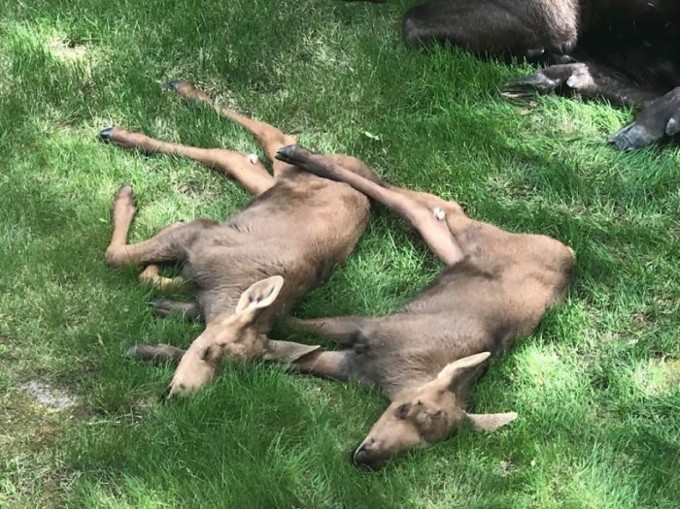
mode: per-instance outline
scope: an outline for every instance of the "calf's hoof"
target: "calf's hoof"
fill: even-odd
[[[99,132],[99,137],[101,141],[106,142],[110,142],[114,128],[115,127],[109,127]]]
[[[286,145],[278,149],[276,153],[276,159],[285,162],[293,164],[294,160],[295,153],[298,146],[297,144],[289,144],[291,145]]]
[[[179,79],[175,79],[169,81],[165,83],[165,87],[168,89],[176,91],[178,87],[185,83],[187,83],[183,80]]]
[[[137,202],[135,194],[132,187],[128,184],[122,184],[119,188],[116,194],[114,207],[116,206],[121,207],[132,208],[136,207]]]

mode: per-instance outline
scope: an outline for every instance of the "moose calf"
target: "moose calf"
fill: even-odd
[[[618,132],[611,141],[617,149],[635,149],[680,133],[680,3],[676,0],[513,0],[431,0],[408,9],[402,20],[402,33],[406,40],[444,40],[478,53],[490,55],[512,54],[534,58],[546,57],[555,64],[506,86],[504,92],[507,97],[524,97],[533,92],[558,92],[586,97],[603,97],[614,103],[633,106],[641,111],[635,121]]]
[[[327,157],[310,153],[299,145],[280,148],[276,157],[317,175],[348,184],[404,217],[420,234],[431,249],[447,266],[434,282],[395,313],[384,317],[347,316],[306,320],[290,319],[290,325],[329,338],[343,348],[338,351],[315,350],[300,357],[291,364],[291,369],[341,380],[355,380],[376,386],[392,401],[353,455],[355,464],[373,469],[378,468],[395,453],[417,445],[429,445],[444,439],[466,420],[479,430],[493,430],[515,419],[516,413],[474,415],[465,411],[467,392],[482,370],[482,365],[491,357],[497,357],[510,347],[517,337],[531,334],[548,308],[564,298],[574,261],[573,250],[554,239],[540,235],[509,233],[493,226],[467,217],[459,205],[430,194],[384,186],[348,170]]]
[[[272,340],[267,337],[276,317],[287,313],[300,298],[327,278],[334,267],[347,259],[366,227],[370,212],[368,198],[348,185],[317,177],[273,158],[278,148],[295,142],[295,138],[267,124],[247,118],[228,109],[218,108],[208,96],[188,83],[179,81],[169,84],[181,97],[213,106],[219,114],[238,123],[254,135],[273,164],[273,178],[255,157],[228,150],[198,148],[164,142],[118,128],[109,128],[100,133],[101,139],[129,149],[183,156],[220,171],[238,182],[255,197],[244,210],[222,223],[208,219],[173,224],[149,239],[136,244],[127,244],[128,231],[136,211],[132,189],[126,186],[120,189],[114,203],[112,239],[105,255],[110,266],[135,264],[147,266],[139,278],[162,286],[172,282],[159,275],[159,262],[183,262],[185,280],[196,290],[198,304],[161,301],[155,303],[157,314],[180,314],[195,317],[201,314],[207,327],[186,351],[167,345],[139,345],[128,351],[131,356],[144,360],[176,360],[179,364],[165,396],[195,391],[213,378],[222,357],[291,361],[319,347]],[[329,155],[332,160],[347,171],[371,180],[376,178],[372,171],[358,159],[343,155]]]

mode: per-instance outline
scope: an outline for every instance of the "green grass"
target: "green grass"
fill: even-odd
[[[624,154],[609,150],[604,141],[631,116],[602,103],[582,103],[546,96],[527,108],[510,105],[499,98],[498,85],[529,70],[480,60],[448,48],[425,49],[406,45],[398,37],[398,16],[410,2],[396,1],[386,5],[346,4],[338,0],[208,0],[204,1],[0,0],[0,507],[149,508],[166,507],[445,508],[676,508],[680,497],[680,286],[678,274],[680,190],[680,151],[675,147]],[[158,85],[175,76],[193,80],[215,92],[224,103],[300,135],[301,141],[316,150],[344,151],[360,157],[396,183],[461,201],[472,215],[510,230],[547,233],[571,245],[578,253],[577,277],[568,303],[550,313],[535,336],[521,342],[479,382],[473,400],[476,411],[518,411],[521,418],[503,431],[482,436],[466,431],[435,447],[401,456],[379,473],[367,474],[351,468],[347,456],[385,406],[382,397],[359,386],[288,375],[271,366],[229,366],[216,384],[189,401],[161,407],[155,401],[172,370],[130,363],[120,355],[131,343],[164,341],[186,346],[201,325],[153,319],[146,305],[152,293],[136,283],[136,270],[109,270],[104,263],[112,195],[123,181],[134,185],[141,205],[132,238],[140,239],[172,221],[200,216],[224,217],[243,206],[249,197],[234,184],[187,161],[166,157],[144,157],[98,143],[97,131],[113,123],[173,141],[251,151],[256,146],[247,134],[204,109],[186,106]],[[351,261],[296,309],[297,316],[389,312],[432,279],[441,267],[401,222],[380,210]],[[60,412],[47,411],[17,389],[34,378],[80,397],[80,406]]]

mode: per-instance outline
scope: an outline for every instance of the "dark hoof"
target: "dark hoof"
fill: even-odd
[[[153,309],[155,315],[161,318],[165,318],[170,316],[173,314],[172,301],[165,299],[155,299],[157,300],[150,301],[149,304]]]
[[[524,99],[533,97],[538,93],[546,93],[555,91],[559,87],[560,83],[547,77],[541,73],[537,73],[509,83],[502,88],[501,93],[506,99]]]
[[[666,135],[671,137],[676,135],[676,134],[680,133],[680,120],[676,120],[675,118],[671,118],[668,122],[665,129]]]
[[[178,79],[174,79],[176,80],[171,80],[165,83],[165,87],[171,90],[177,90],[177,87],[183,83],[184,83],[184,80]]]
[[[641,148],[657,141],[661,138],[660,137],[652,133],[646,128],[644,126],[633,123],[620,130],[610,141],[614,149],[625,151]]]
[[[110,142],[114,127],[110,127],[105,129],[99,132],[99,134],[100,140],[106,142]]]
[[[167,307],[165,307],[165,299],[158,299],[148,302],[149,306],[153,308],[153,313],[160,317],[166,317],[168,313]]]
[[[297,144],[287,145],[282,147],[277,150],[276,155],[276,159],[280,160],[284,162],[292,162],[295,152],[298,146]]]
[[[129,358],[133,359],[137,357],[138,349],[137,345],[132,347],[129,347],[124,353],[123,355],[125,358]]]
[[[672,137],[680,132],[680,86],[653,101],[636,117],[635,121],[621,130],[612,138],[611,142],[616,149],[623,150],[630,150],[640,148],[655,142],[664,140],[666,136]]]

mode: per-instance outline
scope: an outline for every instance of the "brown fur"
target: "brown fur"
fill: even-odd
[[[278,161],[273,161],[274,177],[258,161],[243,154],[221,149],[202,149],[166,143],[113,127],[102,132],[102,138],[125,148],[182,155],[217,169],[244,185],[255,197],[244,210],[223,222],[204,219],[170,225],[148,240],[135,244],[127,244],[127,234],[136,211],[132,188],[122,187],[114,204],[112,239],[106,254],[109,265],[137,264],[147,266],[139,278],[163,287],[174,281],[159,276],[157,263],[180,262],[184,264],[184,279],[196,292],[198,304],[158,301],[157,306],[161,315],[181,313],[191,317],[201,314],[206,322],[206,329],[184,356],[166,345],[135,347],[129,353],[140,359],[158,360],[164,358],[181,361],[169,390],[170,395],[195,390],[212,379],[222,356],[246,359],[266,358],[288,360],[314,349],[304,345],[296,352],[288,344],[270,341],[267,334],[276,318],[287,313],[300,298],[325,280],[336,265],[344,262],[355,246],[366,226],[370,212],[367,197],[347,185],[320,178]],[[296,139],[271,126],[216,107],[220,114],[237,122],[253,133],[271,160],[277,148]],[[354,158],[342,155],[330,155],[333,160],[347,170],[375,180],[375,175],[366,165]],[[171,85],[184,98],[214,105],[207,95],[186,82],[176,82]]]
[[[383,186],[346,171],[323,156],[312,154],[297,145],[280,149],[278,157],[317,175],[348,183],[398,213],[416,228],[433,251],[447,266],[434,282],[395,313],[381,317],[348,316],[304,320],[290,319],[289,324],[334,340],[344,348],[339,351],[316,350],[296,360],[292,366],[297,370],[344,380],[357,380],[375,386],[388,396],[392,403],[355,454],[355,462],[375,468],[395,452],[417,444],[430,444],[446,437],[462,422],[469,420],[479,429],[494,429],[514,419],[514,414],[473,415],[465,412],[466,394],[471,383],[479,376],[481,364],[489,357],[498,357],[512,345],[516,338],[531,334],[548,308],[562,300],[567,289],[574,260],[574,252],[562,243],[547,236],[506,232],[492,225],[469,218],[456,202],[448,202],[430,194]]]

